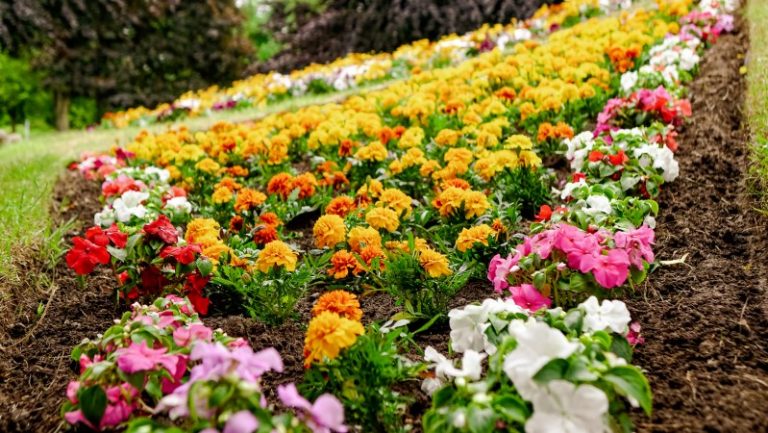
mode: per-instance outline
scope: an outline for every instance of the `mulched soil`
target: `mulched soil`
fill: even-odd
[[[636,419],[640,432],[768,432],[765,404],[768,398],[768,263],[765,258],[768,239],[767,223],[754,212],[745,186],[748,138],[740,110],[745,83],[738,71],[748,45],[748,37],[739,22],[739,33],[724,36],[705,56],[700,75],[690,87],[695,116],[680,136],[680,178],[661,194],[657,236],[657,257],[663,261],[686,256],[685,265],[665,266],[654,272],[644,290],[629,302],[634,318],[642,324],[646,343],[636,349],[636,363],[646,369],[655,395],[654,415],[650,418],[638,413]],[[82,286],[62,262],[54,269],[45,268],[35,251],[18,253],[19,281],[1,281],[0,320],[0,432],[66,430],[58,412],[67,382],[75,377],[76,365],[68,359],[70,351],[81,339],[102,333],[123,310],[115,305],[112,291],[116,282],[106,271],[88,278]],[[285,374],[265,378],[269,393],[276,384],[301,380],[303,335],[313,302],[320,293],[316,290],[296,305],[300,321],[272,328],[242,316],[215,316],[204,319],[208,325],[245,338],[256,348],[274,346],[282,355],[286,368]],[[82,180],[78,174],[68,172],[57,185],[53,213],[60,223],[73,218],[81,224],[70,236],[78,234],[100,208],[98,184]],[[360,297],[366,321],[385,320],[400,310],[391,297],[381,292]],[[416,424],[429,403],[414,380],[398,389],[417,398],[406,416]],[[479,300],[492,293],[484,282],[472,282],[458,294],[451,307]],[[446,351],[448,324],[441,324],[418,336],[418,343]],[[304,224],[294,229],[305,236],[294,241],[300,246],[310,248],[311,231]],[[41,303],[46,307],[42,317],[36,314]]]
[[[663,261],[687,256],[684,265],[663,267],[651,275],[645,292],[631,303],[632,316],[642,324],[646,343],[636,350],[636,363],[647,370],[655,397],[653,418],[639,417],[640,432],[768,432],[766,405],[768,398],[768,300],[766,279],[768,275],[766,219],[753,211],[753,205],[747,195],[746,177],[749,135],[742,115],[745,81],[739,71],[748,47],[747,27],[739,22],[737,34],[723,36],[704,57],[700,73],[690,88],[694,116],[680,137],[679,163],[681,175],[659,198],[661,209],[657,232],[657,257]]]

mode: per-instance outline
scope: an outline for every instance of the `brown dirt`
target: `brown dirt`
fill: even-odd
[[[636,350],[636,362],[647,370],[655,396],[654,417],[636,416],[639,432],[768,432],[765,402],[768,397],[768,264],[765,260],[768,237],[767,222],[752,210],[745,183],[748,132],[742,124],[741,106],[745,83],[738,71],[747,46],[747,36],[743,31],[723,37],[704,57],[700,75],[691,86],[694,117],[680,138],[681,177],[659,197],[662,208],[657,231],[657,255],[662,261],[687,256],[686,265],[664,266],[652,274],[644,292],[629,302],[633,315],[642,325],[647,343]],[[21,280],[1,283],[3,298],[0,307],[0,431],[54,431],[66,428],[58,415],[66,383],[75,377],[74,365],[69,359],[70,350],[82,339],[103,332],[121,312],[112,301],[113,278],[105,271],[87,279],[83,288],[62,263],[55,269],[45,269],[35,252],[16,255]],[[301,380],[303,336],[313,302],[322,290],[316,289],[296,306],[301,321],[270,328],[249,318],[238,316],[205,318],[207,324],[248,340],[256,348],[274,346],[282,355],[287,369],[283,375],[266,377],[267,390],[280,383]],[[98,185],[70,172],[57,185],[53,212],[60,223],[72,218],[86,226],[100,206]],[[360,297],[366,321],[385,320],[400,310],[388,294],[376,293]],[[398,390],[416,397],[407,415],[419,432],[419,416],[430,402],[420,391],[416,381],[401,385]],[[454,298],[451,308],[482,299],[492,292],[485,282],[472,282]],[[439,324],[417,337],[419,343],[447,351],[447,324]],[[311,226],[305,223],[292,229],[304,235]],[[43,317],[36,314],[39,303],[47,306]]]
[[[14,255],[19,277],[18,281],[5,282],[1,285],[3,297],[0,309],[0,431],[40,431],[50,432],[64,427],[59,411],[66,384],[75,377],[74,365],[69,358],[72,348],[86,337],[94,337],[105,330],[120,313],[116,308],[111,295],[115,280],[105,271],[95,273],[81,288],[77,280],[62,261],[55,269],[48,269],[42,263],[36,251],[25,251]],[[101,209],[98,201],[99,187],[96,183],[85,181],[77,173],[66,173],[57,185],[54,194],[54,220],[61,223],[72,218],[84,223],[91,220],[94,213]],[[36,313],[41,304],[46,306],[41,316]],[[69,235],[81,234],[74,231]]]
[[[700,74],[690,88],[694,116],[681,136],[678,156],[682,176],[659,197],[661,208],[657,234],[657,257],[662,260],[676,259],[688,255],[684,265],[662,267],[651,275],[643,298],[631,302],[632,317],[640,322],[647,342],[636,350],[636,363],[646,369],[655,395],[653,418],[639,417],[638,426],[640,432],[768,432],[768,418],[765,411],[768,398],[768,315],[766,246],[766,220],[753,211],[745,183],[748,160],[748,134],[742,114],[745,83],[739,72],[749,41],[744,26],[739,24],[737,34],[723,36],[704,57]]]

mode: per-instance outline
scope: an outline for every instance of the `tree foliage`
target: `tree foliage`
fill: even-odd
[[[558,3],[562,0],[327,0],[324,5],[310,7],[294,0],[289,2],[272,1],[275,12],[272,24],[275,31],[281,33],[286,49],[268,63],[258,66],[260,70],[276,69],[289,70],[314,62],[330,61],[350,52],[390,51],[404,44],[423,38],[434,39],[453,33],[463,33],[476,29],[484,23],[507,23],[513,18],[527,18],[541,5],[547,3]],[[290,28],[296,25],[296,31],[283,31]]]
[[[97,99],[102,110],[139,105],[151,105],[172,100],[185,91],[217,83],[227,83],[240,77],[252,54],[251,44],[241,33],[242,14],[231,0],[8,0],[0,4],[0,42],[8,51],[34,53],[35,67],[45,72],[47,87],[59,97],[85,96]]]

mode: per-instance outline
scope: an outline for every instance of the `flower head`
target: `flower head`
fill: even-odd
[[[343,220],[339,215],[327,214],[320,217],[316,222],[313,229],[313,232],[315,240],[315,245],[319,248],[327,247],[331,248],[340,243],[346,239],[346,227]]]
[[[310,321],[305,340],[304,352],[305,362],[305,367],[309,367],[314,361],[322,361],[326,359],[335,359],[341,350],[354,344],[358,336],[364,334],[364,328],[360,322],[344,318],[333,312],[325,311],[317,315]]]
[[[281,241],[275,240],[265,245],[258,257],[255,263],[260,272],[267,272],[275,266],[282,266],[288,271],[294,271],[298,260],[298,256],[288,245]]]
[[[344,318],[359,321],[362,317],[363,312],[360,308],[360,304],[356,295],[343,290],[335,290],[321,295],[315,304],[312,310],[312,315],[316,316],[325,311],[333,312]]]

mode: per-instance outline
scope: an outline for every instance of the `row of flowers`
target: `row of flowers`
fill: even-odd
[[[701,51],[724,31],[731,31],[734,3],[704,1],[699,9],[681,17],[681,31],[651,49],[648,64],[622,74],[623,96],[610,100],[598,117],[596,127],[567,141],[566,157],[574,174],[559,196],[564,201],[554,210],[544,206],[530,232],[508,257],[496,256],[490,262],[488,276],[497,293],[507,294],[507,301],[491,299],[450,312],[450,348],[463,356],[460,365],[428,347],[424,359],[431,363],[435,376],[422,382],[424,390],[432,394],[432,407],[423,417],[424,432],[496,431],[501,426],[508,431],[545,432],[632,432],[628,409],[636,406],[651,414],[653,393],[641,369],[631,364],[633,347],[643,342],[639,323],[633,323],[623,301],[603,299],[621,296],[619,289],[632,289],[643,280],[654,261],[653,249],[656,206],[648,197],[679,174],[673,156],[678,144],[667,138],[691,111],[689,103],[677,97],[685,93],[684,85],[695,73]],[[643,174],[642,168],[654,168]]]
[[[369,54],[354,53],[330,63],[321,65],[314,64],[286,75],[278,73],[257,74],[236,82],[225,88],[215,86],[205,89],[187,92],[171,103],[162,104],[154,108],[138,107],[123,111],[107,113],[101,120],[110,126],[120,128],[135,124],[144,125],[155,122],[178,120],[180,117],[205,115],[212,112],[255,106],[261,106],[297,96],[345,90],[391,79],[402,78],[435,68],[458,64],[470,57],[497,48],[501,50],[517,42],[545,36],[551,31],[578,22],[580,18],[628,7],[628,1],[568,0],[561,4],[541,7],[530,19],[505,25],[485,25],[479,29],[461,36],[450,35],[433,42],[422,40],[402,46],[391,53]]]
[[[324,433],[348,431],[344,421],[344,409],[336,398],[328,394],[321,395],[312,403],[300,395],[293,383],[281,385],[277,388],[278,399],[286,410],[281,411],[267,401],[262,385],[262,377],[269,372],[283,372],[283,361],[274,347],[255,352],[245,340],[228,336],[220,330],[213,330],[202,323],[191,304],[185,299],[170,295],[158,299],[151,305],[134,304],[129,312],[95,340],[85,340],[73,350],[72,357],[80,365],[80,376],[67,386],[67,401],[63,407],[64,417],[70,424],[80,423],[95,430],[107,429],[128,422],[128,431],[164,431],[164,426],[145,416],[165,414],[171,419],[196,431],[223,432],[283,431]]]
[[[113,157],[91,156],[75,165],[85,176],[101,180],[105,206],[83,238],[76,238],[66,260],[79,275],[108,265],[118,278],[120,298],[129,301],[167,296],[153,307],[137,307],[97,342],[85,342],[72,355],[88,364],[68,394],[67,420],[99,427],[130,421],[131,432],[178,431],[144,415],[167,412],[188,430],[243,428],[239,431],[345,431],[344,422],[369,431],[407,429],[413,397],[395,390],[425,376],[423,389],[433,395],[433,406],[422,418],[425,431],[596,431],[632,429],[626,409],[635,404],[650,412],[650,388],[640,369],[631,365],[632,346],[642,341],[622,302],[608,301],[641,284],[654,264],[653,235],[659,188],[677,177],[675,130],[691,112],[682,85],[694,75],[701,51],[731,25],[724,5],[706,3],[689,15],[687,1],[661,1],[659,12],[642,11],[593,20],[552,33],[546,42],[516,45],[515,54],[485,53],[467,61],[343,103],[276,115],[250,125],[220,125],[199,134],[180,129],[159,135],[143,134]],[[185,314],[242,311],[270,324],[296,317],[296,304],[314,285],[358,291],[376,289],[390,293],[405,310],[389,323],[363,326],[359,300],[350,291],[327,291],[316,302],[304,341],[305,377],[298,390],[290,385],[277,389],[283,407],[297,409],[279,414],[264,398],[258,379],[265,371],[282,369],[273,352],[234,351],[246,344],[215,331],[196,328],[187,345],[175,341],[176,324],[134,325],[136,311],[186,308]],[[453,295],[472,278],[483,276],[487,275],[497,293],[509,297],[450,311],[450,348],[464,357],[460,366],[428,347],[423,361],[412,354],[422,350],[413,340],[444,314]],[[564,154],[573,172],[565,182],[556,183],[540,160]],[[582,82],[585,95],[569,99],[567,82]],[[536,218],[524,236],[515,234],[523,217]],[[597,116],[594,131],[572,133]],[[182,324],[199,322],[196,316],[173,322]],[[551,184],[558,205],[549,205]],[[546,103],[563,96],[569,102]],[[301,220],[315,221],[302,230]],[[507,257],[493,253],[513,250]]]

